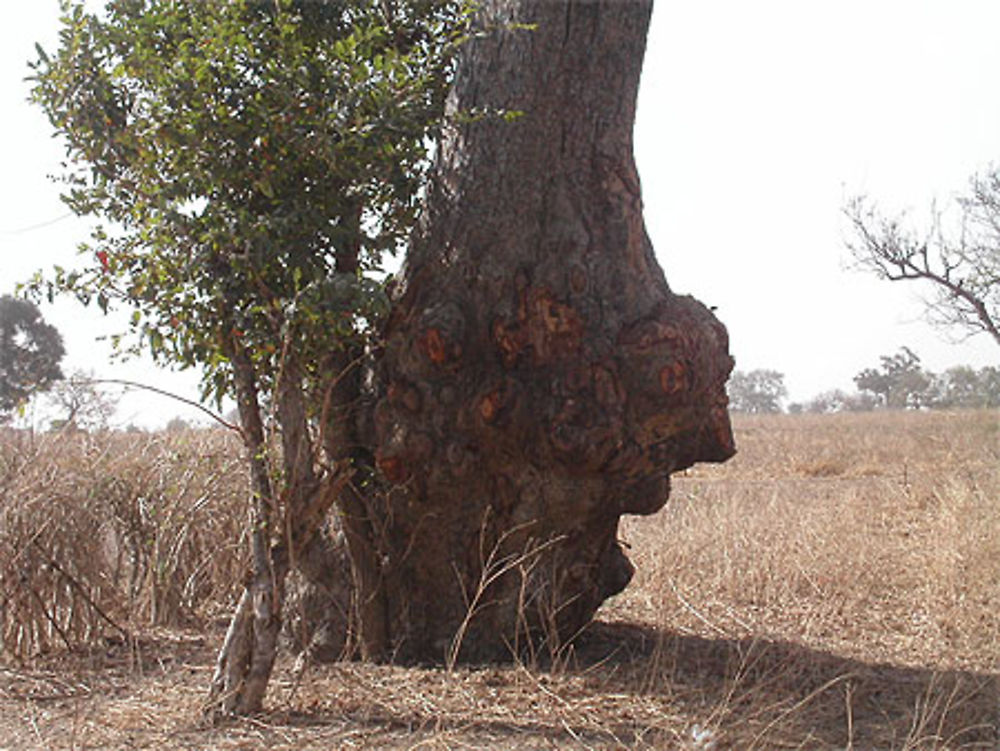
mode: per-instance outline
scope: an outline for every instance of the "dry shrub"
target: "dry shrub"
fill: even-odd
[[[246,479],[235,440],[224,432],[207,430],[152,434],[67,432],[41,435],[6,430],[0,441],[0,651],[21,659],[58,647],[76,648],[109,636],[122,639],[144,625],[175,625],[204,618],[229,600],[242,572],[242,544],[246,502]]]

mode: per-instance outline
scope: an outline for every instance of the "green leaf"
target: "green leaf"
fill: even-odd
[[[239,328],[241,345],[262,367],[260,391],[269,400],[278,358],[292,350],[306,373],[318,374],[335,337],[360,341],[371,332],[370,323],[389,307],[382,289],[370,275],[381,266],[381,255],[403,243],[415,225],[427,168],[427,148],[444,120],[444,102],[457,40],[469,30],[463,3],[394,0],[395,26],[387,31],[381,2],[345,0],[334,5],[306,2],[206,3],[195,0],[131,0],[109,4],[106,13],[89,16],[79,2],[65,5],[57,49],[49,56],[39,47],[32,94],[66,147],[66,168],[60,178],[71,210],[101,221],[89,246],[81,246],[81,269],[57,270],[37,291],[70,295],[105,310],[117,299],[131,307],[130,337],[166,364],[200,367],[206,392],[222,397],[234,387],[226,333]],[[357,248],[359,273],[341,278],[333,272],[335,257]],[[94,251],[102,247],[114,260],[107,269],[94,270]],[[421,39],[412,49],[400,50],[397,39]]]

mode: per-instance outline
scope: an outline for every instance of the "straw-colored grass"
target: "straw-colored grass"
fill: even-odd
[[[445,670],[356,664],[304,667],[285,655],[279,662],[266,714],[212,729],[201,724],[199,714],[220,632],[209,617],[211,598],[227,599],[220,584],[188,611],[188,628],[149,626],[151,613],[129,619],[131,642],[108,641],[101,649],[0,664],[0,748],[373,749],[901,749],[996,749],[1000,703],[1000,416],[995,411],[754,417],[735,420],[740,454],[727,465],[699,467],[676,479],[669,506],[653,518],[628,520],[621,532],[639,569],[631,587],[602,610],[594,628],[548,667],[521,664]],[[234,500],[231,522],[211,519],[217,546],[233,545],[240,516]],[[197,474],[209,470],[201,451],[177,459]],[[0,490],[6,515],[12,474],[0,460]],[[35,493],[59,474],[33,468]],[[184,474],[162,455],[153,462],[162,472]],[[151,477],[136,464],[125,477]],[[215,457],[217,468],[234,459],[231,453]],[[118,619],[128,610],[108,604]]]
[[[613,608],[680,632],[689,629],[699,634],[782,638],[862,659],[878,659],[896,664],[946,669],[997,670],[1000,657],[1000,416],[996,413],[873,413],[853,415],[763,417],[737,419],[740,453],[726,465],[700,466],[674,481],[673,497],[664,512],[651,519],[631,520],[624,527],[639,570],[636,585]]]
[[[0,434],[0,654],[22,661],[49,651],[90,646],[108,637],[126,641],[149,625],[176,625],[200,621],[230,599],[244,567],[242,539],[246,510],[246,482],[236,440],[222,431],[188,431],[161,434],[68,432],[45,434],[8,430]]]

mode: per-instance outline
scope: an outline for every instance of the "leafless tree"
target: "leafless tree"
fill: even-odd
[[[1000,345],[1000,167],[992,167],[971,178],[968,192],[954,200],[957,215],[949,214],[932,204],[930,224],[921,234],[910,225],[905,214],[888,216],[879,210],[867,196],[858,196],[849,201],[844,210],[852,228],[847,244],[858,267],[873,272],[880,278],[890,280],[922,280],[930,283],[933,292],[924,299],[928,320],[935,325],[962,331],[966,337],[986,332]]]
[[[68,378],[57,382],[49,394],[48,401],[62,416],[53,422],[53,427],[69,427],[73,429],[98,430],[106,428],[109,420],[115,412],[116,406],[111,397],[101,390],[99,383],[94,374],[77,370]]]

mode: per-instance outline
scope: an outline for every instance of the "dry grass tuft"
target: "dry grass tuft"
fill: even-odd
[[[73,649],[102,643],[107,638],[126,640],[149,625],[176,625],[201,621],[229,599],[243,568],[242,538],[246,491],[245,474],[233,438],[217,430],[158,434],[82,433],[37,434],[6,430],[0,436],[0,652],[22,661],[55,649]]]
[[[605,608],[598,623],[549,670],[517,664],[452,670],[354,664],[306,667],[282,657],[266,714],[214,729],[201,725],[198,717],[220,633],[139,626],[150,621],[150,600],[127,623],[142,637],[83,653],[54,655],[0,670],[0,748],[327,749],[331,748],[422,749],[887,749],[913,751],[997,748],[1000,701],[1000,449],[997,412],[963,412],[737,418],[738,457],[726,466],[700,467],[675,480],[673,499],[656,517],[629,520],[622,529],[639,571],[629,591]],[[239,558],[226,549],[208,565],[194,547],[186,571],[214,570],[202,600],[189,600],[182,610],[198,613],[222,605],[229,595],[220,579]],[[213,519],[201,517],[185,538],[234,542],[241,506],[213,500]],[[72,538],[55,533],[74,513],[52,518],[10,513],[7,490],[19,475],[6,469],[3,526],[10,517],[72,550]],[[152,462],[171,478],[208,471],[210,463],[196,464],[208,447],[184,456],[176,468],[163,458]],[[79,528],[100,530],[109,506],[89,500]],[[21,488],[71,487],[50,466]],[[108,607],[120,618],[128,611],[119,589],[108,585]],[[93,488],[109,467],[83,474],[80,488]],[[21,548],[4,548],[0,564],[5,571]],[[170,507],[193,509],[199,490]],[[138,464],[123,476],[150,477]],[[100,494],[90,491],[71,496],[79,502]],[[0,541],[14,538],[0,525]],[[86,451],[75,465],[87,468]],[[232,459],[216,459],[216,471]]]

